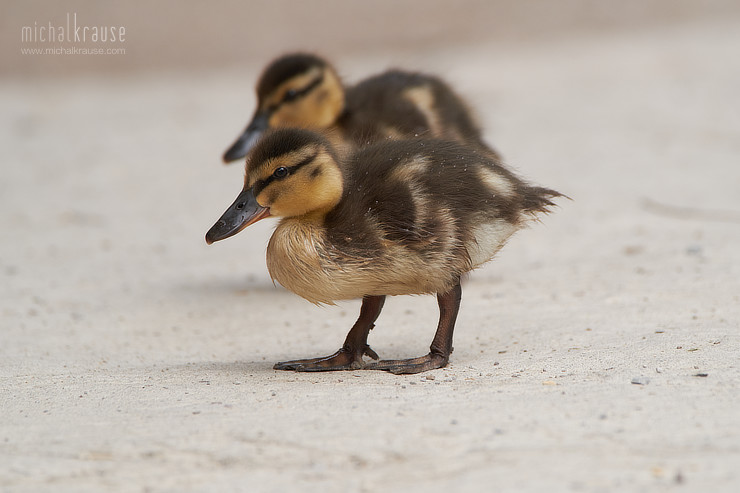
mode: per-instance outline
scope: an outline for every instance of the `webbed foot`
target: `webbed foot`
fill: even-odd
[[[355,370],[364,368],[368,365],[363,361],[363,356],[365,355],[375,360],[379,359],[378,355],[367,344],[363,350],[355,351],[348,349],[344,347],[333,354],[325,357],[312,358],[280,362],[274,365],[274,370],[287,370],[303,372],[322,371]]]
[[[431,352],[424,356],[410,359],[394,360],[383,360],[366,365],[364,369],[373,370],[383,370],[395,374],[412,374],[419,373],[434,369],[443,368],[448,364],[449,356],[444,356],[439,354],[435,354]]]

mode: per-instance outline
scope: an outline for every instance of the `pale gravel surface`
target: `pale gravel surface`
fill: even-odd
[[[25,81],[1,81],[0,281],[0,408],[0,490],[11,492],[60,491],[557,491],[634,491],[727,492],[740,490],[740,110],[738,106],[740,23],[727,20],[570,38],[551,44],[461,47],[424,56],[335,60],[351,81],[395,63],[441,73],[474,103],[488,136],[522,175],[572,196],[556,213],[516,236],[494,261],[466,282],[450,367],[413,377],[361,371],[305,375],[271,370],[275,361],[328,353],[336,349],[359,311],[357,301],[320,309],[271,284],[264,262],[264,248],[272,226],[267,220],[225,242],[207,247],[202,236],[240,189],[242,169],[220,166],[219,156],[246,121],[253,101],[244,84],[258,75],[250,71]],[[433,297],[390,298],[369,342],[386,359],[425,353],[437,319]]]

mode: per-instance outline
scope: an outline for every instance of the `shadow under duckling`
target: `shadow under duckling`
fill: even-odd
[[[419,137],[460,141],[499,158],[498,154],[483,142],[480,130],[465,103],[450,87],[437,77],[424,74],[393,70],[366,79],[354,86],[345,88],[335,70],[325,59],[309,54],[297,53],[283,56],[272,62],[262,74],[257,85],[258,104],[252,119],[244,131],[225,153],[222,159],[227,163],[245,157],[266,130],[285,127],[327,130],[338,137],[333,144],[347,144],[351,149],[388,138],[403,139]]]
[[[271,277],[289,290],[316,304],[332,304],[338,300],[363,298],[359,319],[349,332],[342,348],[330,356],[277,363],[276,369],[303,371],[343,370],[364,368],[403,373],[416,373],[446,366],[452,351],[452,336],[461,298],[460,276],[491,260],[512,234],[553,206],[552,199],[563,195],[553,190],[529,185],[490,157],[454,142],[422,139],[380,142],[360,149],[343,161],[338,158],[329,141],[311,131],[285,128],[267,133],[247,159],[245,182],[242,192],[205,237],[208,244],[233,236],[254,222],[272,216],[281,218],[269,242],[266,257]],[[367,344],[367,336],[382,308],[386,295],[437,294],[441,317],[428,355],[412,359],[365,362],[363,356],[378,360],[377,354]]]

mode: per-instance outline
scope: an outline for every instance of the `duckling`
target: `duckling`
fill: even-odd
[[[496,152],[485,144],[478,127],[462,99],[439,78],[423,74],[392,70],[367,79],[352,87],[344,88],[335,70],[326,60],[313,55],[298,53],[279,57],[266,68],[257,85],[258,105],[251,121],[236,141],[225,153],[223,158],[226,163],[243,158],[255,144],[264,131],[270,128],[291,127],[335,131],[334,145],[342,143],[355,147],[387,138],[403,139],[417,136],[441,138],[463,142],[490,153],[498,159]]]
[[[280,129],[266,133],[247,158],[244,186],[237,198],[205,236],[208,244],[233,236],[255,222],[271,216],[281,218],[268,243],[266,261],[271,278],[289,290],[315,304],[332,304],[339,300],[362,298],[360,315],[347,336],[342,348],[330,356],[276,363],[276,370],[317,371],[368,368],[400,373],[416,373],[446,366],[452,351],[452,336],[462,294],[460,283],[462,276],[490,260],[514,232],[554,205],[552,199],[563,195],[553,190],[529,185],[489,156],[455,142],[424,139],[386,140],[361,148],[345,159],[340,159],[328,140],[314,132],[298,129]],[[441,316],[428,355],[412,359],[365,362],[364,355],[378,361],[378,356],[366,342],[387,296],[436,293]]]

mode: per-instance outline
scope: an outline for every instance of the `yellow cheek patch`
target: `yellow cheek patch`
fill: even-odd
[[[267,184],[257,195],[257,202],[264,207],[270,207],[272,215],[280,217],[298,216],[312,213],[321,215],[336,205],[341,197],[343,189],[341,173],[334,162],[331,156],[324,151],[318,150],[313,146],[273,159],[268,169],[274,170],[281,166],[287,167],[291,170],[290,174],[283,179],[271,179],[270,176],[260,179]],[[306,163],[301,165],[296,163]]]
[[[271,178],[277,168],[284,167],[289,169],[297,164],[302,162],[312,156],[316,156],[319,152],[319,146],[311,145],[300,148],[300,149],[271,158],[261,163],[255,163],[255,166],[250,165],[247,174],[246,184],[248,188],[254,186],[257,182],[264,181],[272,181]]]
[[[283,127],[328,128],[334,124],[344,108],[344,89],[335,73],[328,67],[322,71],[318,67],[288,81],[277,88],[270,97],[265,109],[272,104],[274,109],[269,120],[269,126],[276,128]],[[283,100],[286,92],[291,89],[307,91],[294,100],[287,102]],[[315,83],[315,87],[310,86]]]
[[[259,204],[263,207],[267,207],[272,208],[275,204],[276,200],[280,196],[279,192],[272,190],[265,190],[255,197],[258,204]]]
[[[319,77],[321,76],[322,70],[320,67],[314,67],[306,72],[298,75],[286,81],[280,85],[273,91],[269,95],[262,104],[263,109],[280,105],[283,101],[288,90],[300,91],[308,86]]]

